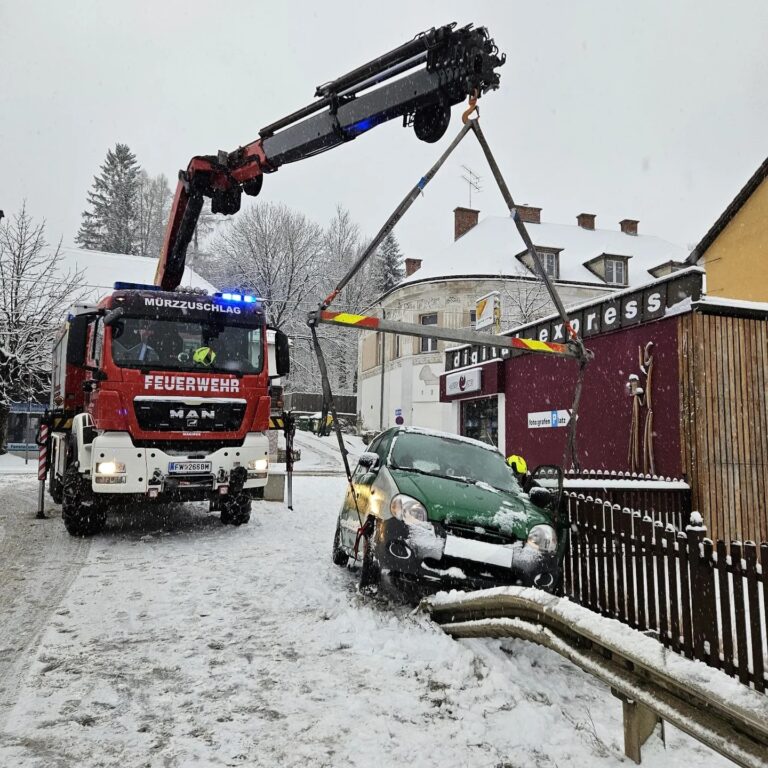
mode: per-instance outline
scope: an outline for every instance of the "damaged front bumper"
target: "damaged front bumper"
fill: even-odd
[[[374,541],[374,551],[383,573],[388,573],[393,581],[412,585],[425,593],[454,588],[463,590],[487,588],[502,585],[532,586],[552,591],[559,582],[559,569],[556,553],[546,553],[524,542],[510,540],[506,543],[500,544],[466,536],[457,536],[438,523],[426,525],[409,525],[395,518],[379,522]]]

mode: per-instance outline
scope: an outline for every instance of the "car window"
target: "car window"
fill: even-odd
[[[399,434],[393,446],[391,462],[396,468],[409,469],[428,474],[455,479],[462,479],[472,483],[483,483],[505,491],[522,493],[520,486],[501,454],[470,442],[441,437],[437,435],[404,432]]]

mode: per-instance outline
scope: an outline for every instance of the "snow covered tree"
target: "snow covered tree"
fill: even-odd
[[[62,269],[60,247],[49,248],[45,240],[45,222],[35,223],[23,204],[20,211],[0,226],[0,453],[4,449],[9,403],[42,395],[48,390],[52,340],[67,307],[83,298],[81,272],[66,272]]]
[[[89,209],[83,212],[81,225],[76,238],[77,243],[87,249],[118,253],[135,254],[138,250],[140,168],[135,156],[125,144],[117,143],[114,150],[108,150],[106,158],[87,195]]]
[[[404,276],[403,260],[404,258],[397,240],[393,232],[389,232],[386,236],[378,250],[378,268],[380,275],[380,283],[379,287],[382,294],[393,288],[401,282]]]
[[[137,192],[137,208],[136,253],[141,256],[155,258],[159,256],[171,207],[172,195],[167,178],[162,174],[151,178],[146,171],[142,169],[139,174],[139,180]]]

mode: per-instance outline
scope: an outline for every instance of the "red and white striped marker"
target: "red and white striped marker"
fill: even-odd
[[[48,429],[48,425],[41,423],[39,433],[39,453],[38,470],[39,488],[37,518],[45,520],[44,507],[45,482],[47,471]]]
[[[44,424],[40,426],[39,435],[40,442],[39,447],[38,478],[42,483],[46,480],[47,450],[48,426]]]

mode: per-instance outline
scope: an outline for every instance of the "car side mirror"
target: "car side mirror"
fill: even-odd
[[[106,313],[103,319],[103,324],[106,326],[110,326],[114,323],[124,315],[124,309],[122,306],[115,308]]]
[[[533,502],[538,506],[551,509],[556,516],[559,509],[562,496],[563,486],[563,473],[562,468],[556,465],[540,465],[535,469],[531,475],[532,486],[529,494]],[[538,502],[534,497],[535,493],[544,489],[549,497],[549,502],[543,505]],[[540,501],[544,501],[543,494]]]
[[[276,370],[273,375],[279,377],[288,375],[290,368],[290,346],[289,337],[283,332],[276,328],[275,333],[275,356]]]
[[[67,335],[66,360],[67,364],[75,366],[82,366],[86,360],[87,335],[89,322],[93,319],[94,315],[90,313],[73,316],[69,321]]]
[[[372,472],[377,469],[379,461],[379,455],[374,452],[365,452],[359,456],[358,465],[368,470],[368,472]]]

